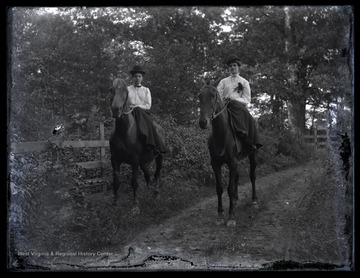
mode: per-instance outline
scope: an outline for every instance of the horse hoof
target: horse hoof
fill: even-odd
[[[133,207],[131,212],[132,216],[135,216],[140,214],[140,208],[136,206],[134,207]]]
[[[234,220],[228,220],[226,225],[228,226],[226,227],[236,227],[236,221]]]

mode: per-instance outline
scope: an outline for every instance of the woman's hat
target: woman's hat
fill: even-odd
[[[142,73],[140,74],[145,75],[145,72],[140,65],[136,65],[136,67],[135,65],[131,71],[130,70],[131,75],[134,75],[136,73]]]
[[[236,55],[232,54],[227,58],[226,63],[226,65],[229,65],[230,63],[234,63],[234,62],[238,64],[240,67],[240,62],[241,62],[240,60]]]

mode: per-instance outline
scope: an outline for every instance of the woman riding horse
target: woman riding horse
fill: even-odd
[[[159,136],[148,111],[151,107],[152,102],[151,95],[149,88],[141,85],[145,72],[141,66],[137,65],[129,72],[132,76],[133,85],[128,86],[129,95],[128,96],[129,108],[133,109],[132,113],[133,113],[138,129],[138,135],[146,146],[154,151],[154,153],[159,152],[164,153],[168,152],[166,147]]]
[[[113,173],[114,205],[116,205],[118,200],[118,195],[120,171],[120,167],[122,163],[131,165],[132,171],[131,185],[133,189],[134,196],[134,200],[132,212],[135,215],[140,212],[139,201],[137,195],[138,182],[137,181],[137,175],[139,168],[143,171],[145,180],[148,187],[152,181],[147,167],[150,162],[156,160],[156,167],[153,182],[155,186],[154,191],[154,195],[157,199],[159,191],[159,179],[163,161],[163,157],[162,153],[166,152],[165,141],[165,134],[163,128],[151,120],[148,110],[151,106],[151,97],[149,88],[141,86],[142,77],[146,73],[137,65],[131,72],[134,82],[134,86],[128,86],[124,80],[120,78],[115,79],[110,90],[110,105],[113,119],[115,117],[115,129],[111,136],[109,141],[112,167]]]
[[[251,92],[249,82],[239,75],[240,59],[235,55],[230,55],[226,61],[226,64],[229,68],[231,75],[228,77],[221,80],[218,85],[217,89],[221,98],[230,100],[227,106],[227,109],[231,116],[231,121],[233,129],[238,140],[239,140],[245,144],[245,152],[251,152],[255,151],[262,146],[254,119],[249,112],[246,107],[251,102]]]

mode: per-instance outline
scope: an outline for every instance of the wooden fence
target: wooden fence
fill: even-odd
[[[101,168],[101,177],[93,179],[88,179],[82,182],[75,180],[79,183],[91,184],[96,183],[101,183],[108,182],[108,179],[104,177],[104,168],[110,165],[110,161],[105,159],[105,148],[109,147],[109,141],[105,139],[104,128],[104,124],[100,122],[99,128],[99,132],[100,136],[99,140],[77,141],[63,141],[59,142],[58,149],[73,148],[100,148],[100,160],[80,162],[76,163],[77,166],[83,169],[92,169]],[[54,160],[58,160],[58,151],[54,148],[54,144],[49,141],[37,141],[35,142],[18,142],[10,144],[10,153],[14,154],[51,151],[56,158]],[[106,186],[103,186],[103,191],[106,192]]]
[[[303,143],[308,144],[314,145],[318,147],[322,147],[326,146],[328,138],[327,131],[325,128],[314,127],[314,133],[311,135],[302,135],[302,137],[301,138]],[[336,136],[330,136],[330,139],[334,141],[338,140],[337,139]]]
[[[78,162],[77,165],[85,169],[100,168],[106,166],[110,162],[104,160],[105,152],[105,148],[109,147],[109,141],[105,140],[104,131],[104,124],[100,122],[99,128],[99,132],[100,136],[99,140],[77,141],[62,141],[59,148],[100,148],[100,160],[83,162]],[[34,142],[18,142],[10,144],[10,152],[14,154],[19,153],[25,153],[38,152],[49,151],[53,149],[53,144],[49,141],[38,141]],[[320,129],[316,127],[313,135],[302,135],[301,138],[302,142],[308,144],[313,144],[317,146],[326,146],[327,136],[325,129]]]
[[[106,185],[109,181],[109,178],[106,178],[104,174],[104,168],[110,166],[110,160],[105,158],[105,148],[109,147],[109,141],[105,140],[104,129],[104,124],[100,122],[99,131],[100,136],[99,140],[77,141],[61,141],[58,147],[61,149],[70,148],[100,148],[100,160],[77,162],[76,165],[82,169],[88,170],[89,169],[101,169],[101,177],[99,178],[87,179],[83,181],[75,180],[79,184],[87,184],[90,186],[93,184],[101,184],[104,194],[106,190]],[[37,141],[35,142],[18,142],[10,144],[10,152],[14,154],[50,151],[53,151],[53,160],[58,161],[58,150],[54,149],[54,144],[49,141]],[[325,129],[314,128],[314,135],[302,135],[300,138],[303,143],[315,145],[317,147],[322,147],[326,145],[327,141],[327,135]]]

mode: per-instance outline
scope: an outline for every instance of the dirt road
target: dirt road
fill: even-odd
[[[344,233],[344,210],[342,206],[344,199],[342,186],[331,182],[327,184],[320,180],[323,176],[316,162],[310,162],[299,167],[277,172],[257,180],[257,188],[259,203],[258,209],[251,206],[251,184],[247,183],[239,186],[239,200],[236,212],[236,227],[229,227],[225,225],[216,225],[217,205],[215,190],[213,196],[156,226],[150,227],[125,246],[116,246],[107,253],[89,254],[67,254],[56,256],[51,260],[39,261],[40,265],[53,269],[120,270],[205,270],[255,270],[299,268],[318,269],[339,269],[348,267],[348,245]],[[225,190],[223,197],[225,213],[228,207],[228,197]]]

